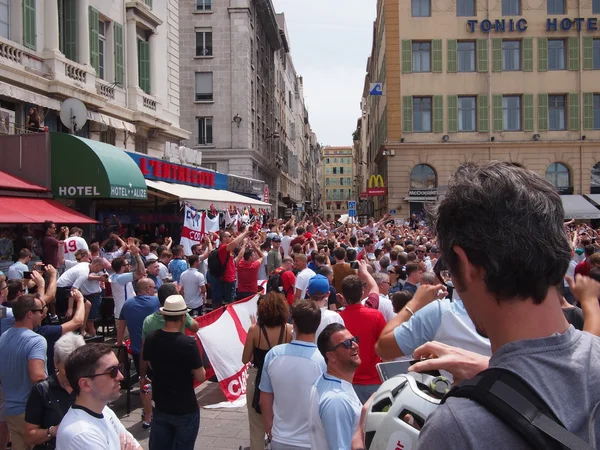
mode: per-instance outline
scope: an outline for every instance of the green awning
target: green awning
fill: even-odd
[[[53,132],[51,136],[51,168],[52,190],[55,198],[102,198],[147,199],[147,190],[144,177],[137,165],[123,150],[115,146],[65,133]]]

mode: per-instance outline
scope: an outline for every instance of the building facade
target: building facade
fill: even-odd
[[[563,194],[587,194],[600,192],[600,95],[597,80],[600,68],[599,1],[582,2],[562,0],[413,0],[407,3],[396,0],[378,0],[372,52],[368,62],[363,98],[367,137],[363,145],[369,164],[369,175],[382,175],[387,188],[387,195],[373,199],[376,214],[395,209],[399,218],[422,211],[426,203],[436,199],[459,164],[469,161],[505,160],[518,162],[543,175]],[[372,95],[373,83],[381,83],[383,95]]]
[[[310,129],[302,92],[302,79],[297,75],[291,58],[289,40],[283,14],[276,14],[271,0],[230,0],[223,2],[212,2],[208,0],[188,0],[180,2],[181,89],[182,125],[193,131],[188,146],[203,150],[203,167],[226,173],[263,181],[267,184],[273,209],[280,218],[286,211],[312,200],[312,190],[307,190],[305,184],[307,166],[316,171],[315,164],[310,165]]]
[[[103,1],[97,0],[0,0],[0,133],[6,134],[39,131],[46,127],[50,131],[69,131],[58,118],[62,100],[72,97],[84,102],[87,110],[87,123],[76,134],[142,153],[163,156],[165,142],[180,142],[190,135],[179,125],[178,0]],[[32,109],[39,115],[40,127],[26,127]],[[170,69],[164,70],[166,60]]]
[[[355,161],[354,148],[350,146],[344,147],[324,147],[322,151],[322,165],[323,169],[322,180],[322,194],[323,212],[327,220],[332,220],[337,219],[343,214],[348,214],[348,201],[356,201],[356,192],[354,188],[355,166]]]

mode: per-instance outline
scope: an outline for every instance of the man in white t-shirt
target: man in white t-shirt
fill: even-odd
[[[146,275],[146,271],[141,259],[138,247],[131,246],[130,251],[133,257],[137,259],[136,272],[129,272],[130,264],[125,256],[118,257],[112,261],[111,266],[115,273],[110,276],[109,281],[110,281],[114,304],[114,313],[117,329],[120,321],[118,318],[121,314],[121,310],[126,300],[136,296],[133,286],[133,281],[142,278]]]
[[[76,227],[70,229],[69,237],[64,240],[64,257],[65,261],[76,261],[75,254],[78,250],[89,250],[88,244],[82,236],[83,234],[83,229]]]
[[[291,241],[294,239],[294,227],[291,225],[286,225],[284,231],[283,235],[281,238],[281,247],[283,250],[283,256],[288,256],[289,254]]]
[[[378,309],[383,315],[387,323],[396,316],[393,309],[393,305],[388,295],[390,290],[390,279],[388,274],[379,272],[372,275],[379,289],[379,300]],[[362,302],[364,306],[366,302],[366,297]]]
[[[204,300],[206,292],[206,281],[204,275],[199,270],[201,262],[199,255],[193,255],[188,257],[188,263],[190,268],[183,272],[180,278],[181,290],[180,294],[184,297],[187,307],[191,309],[190,313],[193,315],[202,315],[204,306]]]
[[[95,450],[122,449],[143,450],[141,446],[122,424],[107,404],[116,401],[120,396],[120,386],[123,376],[119,370],[119,362],[113,352],[111,347],[105,344],[88,344],[77,349],[71,354],[65,365],[66,375],[76,397],[75,403],[63,418],[58,429],[56,443],[56,450]]]
[[[299,272],[296,276],[296,281],[294,299],[296,301],[300,300],[305,298],[306,290],[308,286],[310,279],[316,275],[315,272],[307,267],[307,257],[303,254],[296,254],[294,257],[294,268]]]
[[[342,325],[345,325],[341,316],[336,312],[328,309],[328,300],[330,293],[330,287],[328,278],[322,275],[316,275],[310,279],[307,289],[308,294],[311,300],[317,304],[321,310],[321,319],[320,324],[315,334],[315,344],[319,336],[326,326],[332,323],[338,323]]]

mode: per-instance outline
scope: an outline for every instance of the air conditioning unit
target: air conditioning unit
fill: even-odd
[[[16,115],[14,111],[0,108],[0,134],[11,134],[9,135],[15,134],[15,125]]]

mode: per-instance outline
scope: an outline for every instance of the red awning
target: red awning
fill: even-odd
[[[51,199],[37,198],[9,197],[2,196],[0,199],[0,223],[9,224],[21,224],[42,223],[47,220],[62,224],[90,224],[98,222],[65,206]]]
[[[5,172],[0,171],[0,189],[19,190],[29,191],[36,192],[47,192],[50,190],[43,187],[29,182],[20,178],[14,176]]]

